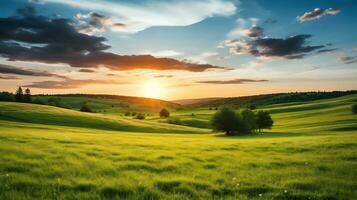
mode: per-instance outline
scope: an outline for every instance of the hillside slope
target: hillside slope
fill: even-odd
[[[76,127],[110,130],[136,132],[146,132],[169,133],[175,132],[180,133],[197,133],[208,132],[209,130],[174,125],[143,120],[139,120],[130,118],[94,113],[85,113],[73,110],[66,109],[50,106],[31,104],[7,102],[0,102],[0,120],[30,123],[37,124],[54,125]]]

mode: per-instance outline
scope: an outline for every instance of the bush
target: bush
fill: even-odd
[[[357,104],[353,104],[355,105],[352,105],[352,112],[355,114],[357,114]]]
[[[133,118],[143,120],[145,119],[145,114],[141,113],[139,113]]]
[[[180,118],[176,117],[168,119],[165,121],[170,124],[182,125],[182,120],[181,122]]]
[[[34,104],[39,104],[44,105],[45,103],[45,101],[43,99],[39,98],[35,98],[33,101]]]
[[[269,113],[270,112],[264,111],[260,110],[262,111],[258,111],[257,116],[257,127],[260,133],[262,129],[271,129],[271,126],[272,128],[274,122]]]
[[[138,114],[136,112],[132,112],[131,114],[132,116],[136,116]]]
[[[126,111],[124,115],[126,116],[130,116],[131,114],[131,112],[127,111],[127,113]]]
[[[168,110],[164,108],[159,112],[159,116],[161,117],[165,117],[166,118],[170,116],[170,114]]]
[[[13,94],[8,92],[0,92],[0,101],[6,101],[10,102],[15,101],[15,98]]]
[[[230,108],[224,107],[219,111],[214,114],[211,122],[213,127],[217,131],[224,131],[227,135],[231,135],[231,134],[244,132],[248,129],[240,114],[235,112],[234,110]]]
[[[83,102],[81,107],[80,110],[80,111],[85,112],[93,112],[91,108],[89,106],[87,102]]]

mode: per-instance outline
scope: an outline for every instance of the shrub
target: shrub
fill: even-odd
[[[357,104],[353,104],[355,105],[352,105],[352,112],[355,114],[357,114]]]
[[[164,108],[159,112],[159,116],[161,117],[165,117],[165,118],[170,116],[170,115],[169,111],[165,108]]]
[[[83,102],[81,107],[80,110],[80,111],[85,112],[93,112],[91,108],[89,106],[87,102]]]
[[[172,118],[170,118],[165,121],[170,124],[182,125],[182,120],[181,122],[180,118],[176,117]]]
[[[271,126],[272,128],[274,122],[269,113],[270,112],[264,111],[260,110],[262,111],[258,111],[257,116],[257,127],[260,133],[262,129],[271,129]]]
[[[136,116],[138,114],[136,112],[132,112],[131,114],[132,116]]]
[[[247,128],[240,114],[235,112],[234,110],[230,108],[224,107],[219,111],[214,114],[211,123],[215,130],[219,131],[223,131],[227,134],[225,135],[230,135],[236,133],[247,131]]]
[[[34,104],[39,104],[44,105],[45,103],[45,101],[43,99],[39,98],[35,98],[33,101]]]
[[[0,92],[0,101],[6,101],[10,102],[15,101],[15,98],[13,94],[8,92]]]
[[[145,114],[141,113],[139,113],[133,118],[143,120],[145,119]]]
[[[127,113],[126,111],[124,115],[126,116],[130,116],[131,114],[131,112],[127,111]]]

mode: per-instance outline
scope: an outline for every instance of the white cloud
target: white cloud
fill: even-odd
[[[183,53],[173,50],[169,50],[153,51],[145,50],[140,53],[140,54],[147,55],[147,54],[157,57],[176,57],[182,55],[183,55]]]
[[[253,27],[257,26],[259,19],[255,18],[244,19],[242,18],[238,18],[236,21],[237,24],[236,27],[231,30],[227,35],[230,38],[236,38],[238,37],[247,36],[247,32],[249,31],[251,27]]]
[[[118,31],[133,33],[155,26],[186,26],[191,25],[213,16],[229,16],[235,14],[237,7],[231,0],[202,0],[198,1],[194,0],[182,0],[160,1],[144,1],[139,4],[119,2],[112,2],[100,0],[42,0],[46,3],[56,3],[63,4],[90,11],[104,13],[111,16],[116,23],[126,24],[125,29],[119,29]]]

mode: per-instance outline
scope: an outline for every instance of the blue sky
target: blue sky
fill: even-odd
[[[201,1],[183,0],[158,1],[152,0],[143,1],[51,0],[2,0],[0,18],[6,20],[14,17],[25,18],[17,11],[26,7],[34,8],[36,16],[45,16],[48,21],[58,18],[67,19],[69,25],[80,34],[93,38],[106,38],[101,43],[111,46],[98,52],[115,54],[115,63],[106,61],[84,62],[78,63],[72,60],[65,59],[42,58],[16,55],[12,52],[0,52],[0,89],[12,91],[19,86],[27,86],[37,93],[107,93],[142,96],[170,99],[221,96],[238,96],[264,93],[321,90],[340,90],[357,89],[357,28],[355,22],[357,18],[357,4],[352,0],[306,0],[294,1],[274,0],[270,1],[264,0],[205,0]],[[50,78],[38,75],[34,76],[18,73],[18,69],[56,74]],[[8,36],[3,38],[0,30],[0,41],[24,43],[23,39]],[[29,48],[38,45],[49,45],[48,41],[40,42],[26,41]],[[153,55],[151,60],[143,63],[141,55]],[[127,60],[122,61],[121,55],[129,56],[131,65],[126,67]],[[155,96],[144,90],[156,90]],[[168,58],[173,60],[167,62],[156,58]],[[80,50],[82,57],[89,54]],[[88,73],[80,69],[90,69]],[[151,85],[149,89],[141,85]],[[34,28],[33,32],[43,30]]]

